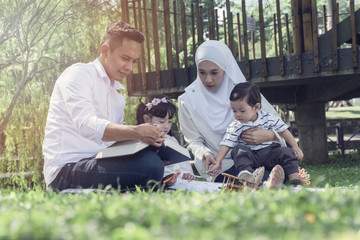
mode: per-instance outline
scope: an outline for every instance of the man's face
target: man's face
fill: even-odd
[[[115,80],[121,81],[132,72],[135,65],[138,61],[140,56],[141,49],[141,45],[139,42],[126,38],[122,40],[122,44],[118,46],[111,52],[109,46],[105,44],[101,46],[101,51],[104,58],[103,65],[108,76],[112,82]]]

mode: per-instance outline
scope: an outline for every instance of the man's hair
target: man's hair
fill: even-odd
[[[253,107],[254,106],[258,103],[261,103],[261,96],[259,87],[257,85],[249,83],[250,82],[244,82],[236,85],[233,89],[230,95],[230,101],[237,101],[237,100],[241,101],[245,99],[246,98],[248,104]]]
[[[102,44],[107,43],[108,43],[111,52],[115,50],[119,45],[121,46],[123,39],[126,38],[133,40],[137,42],[141,43],[144,41],[144,37],[143,33],[136,29],[132,26],[126,23],[120,21],[115,23],[114,23],[109,26],[103,38],[102,43]]]

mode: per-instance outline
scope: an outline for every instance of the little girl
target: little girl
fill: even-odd
[[[172,119],[176,111],[176,107],[169,98],[163,95],[153,95],[146,98],[145,103],[141,102],[140,103],[137,108],[137,124],[148,123],[161,126],[163,131],[166,133],[165,138],[175,142],[179,144],[175,137],[171,136],[171,131]],[[179,176],[183,179],[188,180],[194,180],[195,178],[191,165],[188,160],[182,162],[164,166],[164,177],[166,178],[175,173],[181,172]],[[165,183],[168,186],[172,186],[176,181],[176,177]],[[163,160],[166,161],[166,157],[162,156]]]

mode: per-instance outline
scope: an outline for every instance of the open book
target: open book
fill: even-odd
[[[107,148],[103,149],[96,155],[96,159],[101,159],[115,157],[119,157],[134,154],[148,147],[153,148],[164,162],[165,165],[168,165],[180,162],[185,161],[191,160],[190,155],[187,149],[181,146],[177,143],[169,139],[165,139],[164,144],[158,148],[142,142],[134,140],[120,141],[116,142]]]

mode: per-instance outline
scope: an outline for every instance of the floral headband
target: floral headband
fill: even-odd
[[[162,102],[164,103],[168,103],[170,101],[165,97],[161,98],[162,99],[158,98],[154,98],[150,103],[144,104],[146,105],[146,109],[150,110],[152,107],[156,106]]]

